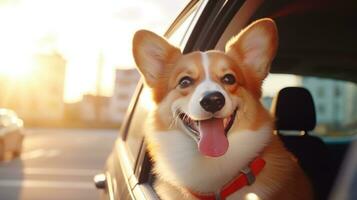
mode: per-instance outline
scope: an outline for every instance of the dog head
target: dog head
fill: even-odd
[[[243,129],[256,130],[266,122],[270,120],[269,114],[263,109],[260,102],[262,82],[269,72],[270,64],[276,52],[277,46],[277,30],[274,22],[269,19],[262,19],[251,24],[227,43],[225,52],[212,50],[205,52],[198,51],[183,55],[178,48],[174,47],[161,37],[151,32],[143,30],[137,32],[134,37],[133,44],[133,55],[138,68],[144,78],[146,85],[152,89],[153,98],[157,105],[156,116],[161,129],[179,129],[197,142],[199,151],[204,155],[212,157],[223,156],[229,147],[228,136],[232,129],[238,130]]]

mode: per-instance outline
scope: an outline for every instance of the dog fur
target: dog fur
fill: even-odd
[[[278,42],[278,37],[275,23],[270,19],[262,19],[254,22],[227,43],[225,52],[213,50],[205,52],[196,51],[185,55],[177,48],[171,45],[164,39],[149,31],[141,30],[135,34],[133,42],[133,53],[137,66],[143,77],[146,85],[151,91],[156,107],[151,111],[146,123],[146,131],[149,151],[155,164],[154,171],[157,176],[155,184],[156,191],[162,199],[196,199],[189,191],[208,193],[219,191],[221,187],[237,176],[239,172],[258,156],[262,157],[266,161],[266,165],[262,171],[257,177],[254,184],[246,186],[232,194],[226,199],[246,199],[248,193],[254,193],[261,199],[288,199],[292,200],[311,199],[312,195],[310,184],[294,158],[285,148],[277,136],[273,134],[274,120],[267,110],[260,103],[262,82],[268,74],[271,62],[275,55]],[[198,148],[197,141],[183,124],[182,120],[178,117],[178,113],[182,113],[191,119],[199,121],[214,118],[227,118],[234,115],[234,122],[227,135],[229,146],[224,154],[216,157],[212,157],[202,154]],[[225,97],[225,103],[221,110],[214,113],[206,112],[198,102],[207,91],[218,91]],[[221,80],[226,74],[232,74],[236,80],[232,85]],[[180,82],[185,77],[190,77],[189,86],[181,87]],[[236,115],[231,114],[237,109]]]

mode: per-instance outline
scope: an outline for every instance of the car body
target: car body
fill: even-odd
[[[263,17],[271,17],[276,21],[280,35],[280,46],[275,60],[271,67],[271,73],[276,74],[284,74],[275,76],[275,82],[280,82],[281,88],[288,86],[284,81],[292,75],[309,89],[313,90],[316,85],[327,85],[332,81],[334,85],[338,85],[341,81],[355,90],[357,81],[357,54],[356,45],[357,27],[353,25],[357,19],[356,4],[352,1],[291,1],[287,0],[275,1],[254,0],[250,1],[230,0],[206,1],[195,0],[190,2],[173,23],[165,34],[169,41],[178,46],[186,53],[196,50],[224,49],[223,45],[249,23]],[[147,89],[139,82],[114,148],[106,163],[104,173],[96,176],[95,181],[97,187],[103,189],[103,199],[159,199],[152,185],[155,177],[151,172],[152,163],[146,149],[145,138],[143,134],[143,120],[147,115],[150,102],[147,97],[149,95]],[[344,118],[336,119],[337,127],[343,127],[334,132],[338,135],[344,134],[344,137],[321,137],[330,152],[333,165],[333,178],[337,175],[346,150],[351,141],[355,138],[357,122],[352,113],[353,118],[351,123],[346,124]],[[318,135],[326,133],[331,134],[332,130],[322,123],[315,129]],[[317,88],[316,92],[311,95],[319,101],[330,97],[322,98]],[[323,110],[317,103],[318,119],[324,121],[320,116]],[[356,103],[352,102],[350,109],[357,111]],[[328,193],[321,196],[327,197]]]
[[[5,159],[9,156],[11,157],[20,155],[22,150],[22,144],[24,136],[23,125],[23,120],[20,119],[14,111],[7,109],[2,108],[1,110],[0,108],[0,161]]]

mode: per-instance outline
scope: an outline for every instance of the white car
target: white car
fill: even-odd
[[[7,109],[0,109],[0,161],[1,161],[9,157],[19,156],[21,154],[22,148],[22,143],[24,136],[23,126],[23,122],[17,115],[14,111]]]

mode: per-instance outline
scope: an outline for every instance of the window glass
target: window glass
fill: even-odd
[[[187,18],[185,20],[175,31],[168,39],[170,43],[178,47],[180,47],[180,46],[182,43],[188,30],[188,28],[190,25],[194,17],[195,12],[191,12]]]
[[[357,117],[356,113],[357,109],[357,83],[333,79],[304,76],[299,76],[283,74],[272,74],[268,76],[263,85],[263,95],[262,102],[269,110],[271,105],[272,99],[278,92],[282,88],[290,86],[296,86],[303,87],[309,90],[314,100],[316,111],[317,125],[312,133],[321,136],[346,136],[357,135]]]
[[[127,137],[126,139],[127,145],[130,150],[133,161],[135,160],[137,155],[138,155],[143,138],[146,130],[145,129],[145,120],[150,110],[154,108],[154,105],[151,99],[151,94],[147,88],[144,88],[141,92],[133,115],[130,124]]]

